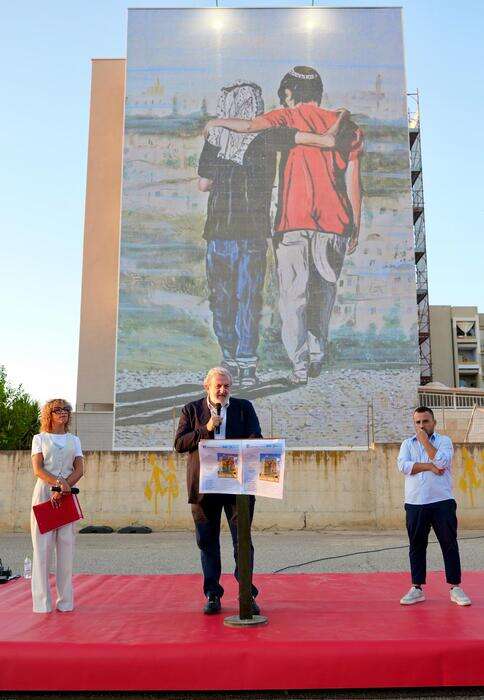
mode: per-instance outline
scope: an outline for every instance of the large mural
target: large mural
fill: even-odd
[[[401,421],[415,401],[418,382],[417,318],[407,112],[400,8],[346,8],[262,9],[138,9],[129,11],[114,443],[115,449],[157,449],[171,447],[174,427],[183,404],[201,395],[203,377],[209,367],[223,364],[234,376],[234,394],[254,400],[266,436],[285,437],[289,447],[357,446],[368,444],[370,403],[374,430],[380,439],[398,439],[409,427]]]

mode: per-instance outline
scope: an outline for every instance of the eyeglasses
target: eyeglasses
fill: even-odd
[[[57,407],[52,410],[52,413],[58,414],[65,413],[70,413],[70,409],[68,408],[62,407]]]

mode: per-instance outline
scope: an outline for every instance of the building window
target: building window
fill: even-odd
[[[477,375],[473,376],[460,376],[459,379],[459,387],[464,388],[477,388]]]
[[[473,348],[470,349],[466,348],[459,348],[458,355],[458,359],[459,363],[476,363],[476,350]]]
[[[476,335],[475,330],[475,322],[467,321],[456,321],[456,332],[458,337],[466,337],[475,338]]]

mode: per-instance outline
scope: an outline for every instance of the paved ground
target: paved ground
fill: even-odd
[[[288,572],[321,572],[406,571],[408,553],[405,532],[361,532],[291,531],[287,532],[253,533],[256,552],[256,572],[269,572],[306,561],[321,560],[298,568],[289,568]],[[142,573],[190,573],[199,571],[199,560],[192,532],[174,532],[152,533],[148,535],[78,535],[75,572],[135,574]],[[75,698],[79,700],[147,700],[153,698],[168,700],[325,700],[385,700],[430,698],[441,700],[460,698],[484,698],[484,688],[448,688],[444,690],[438,689],[331,691],[263,693],[185,694],[138,694],[102,693],[58,694],[58,698]],[[24,556],[31,553],[30,535],[25,534],[0,534],[0,555],[5,565],[18,572],[22,570]],[[484,531],[460,531],[460,546],[464,569],[484,569]],[[19,694],[0,691],[0,700],[45,700],[52,698],[52,694]],[[428,554],[429,570],[443,569],[439,545],[430,544]],[[224,571],[232,571],[231,546],[229,537],[225,532],[222,536],[223,561]]]
[[[297,531],[254,533],[253,537],[256,554],[255,572],[270,572],[303,562],[324,559],[308,565],[288,569],[289,572],[325,572],[404,571],[408,569],[408,555],[406,535],[400,531],[359,532]],[[200,570],[199,559],[193,533],[184,531],[174,532],[157,532],[146,535],[112,534],[78,535],[75,571],[85,573],[155,574],[160,573],[194,573]],[[0,534],[0,556],[6,566],[19,573],[23,568],[25,554],[31,554],[30,536],[26,534]],[[484,531],[460,531],[460,544],[463,568],[480,570],[484,568]],[[228,533],[222,533],[223,570],[229,572],[233,569],[230,539]],[[428,554],[428,570],[439,570],[443,568],[440,550],[438,544],[430,544]]]

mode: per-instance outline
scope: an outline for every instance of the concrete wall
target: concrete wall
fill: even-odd
[[[295,529],[390,529],[404,527],[403,500],[403,476],[395,469],[399,445],[385,444],[368,451],[291,452],[287,454],[285,497],[283,501],[258,498],[254,528]],[[86,457],[86,474],[81,483],[81,502],[85,517],[84,524],[105,524],[116,528],[130,524],[145,524],[156,530],[192,528],[190,510],[186,500],[185,473],[185,457],[169,452],[158,453],[138,452],[87,452]],[[2,452],[0,456],[0,532],[28,531],[31,494],[34,482],[28,452]],[[459,505],[459,525],[464,528],[482,528],[484,523],[484,444],[457,445],[454,467],[455,495]]]
[[[473,408],[467,408],[454,409],[444,408],[446,409],[433,408],[434,415],[437,422],[437,431],[449,436],[454,443],[465,442],[482,442],[484,439],[484,432],[476,439],[466,440],[468,429],[473,417]]]
[[[112,449],[113,445],[113,433],[114,413],[111,411],[104,412],[98,411],[73,412],[70,430],[80,438],[83,447],[83,451],[108,451]]]
[[[449,387],[455,386],[454,348],[453,344],[452,329],[451,306],[438,306],[430,305],[430,326],[431,342],[432,364],[432,381],[439,382]]]
[[[110,60],[94,60],[92,64],[92,79],[84,237],[77,399],[77,410],[111,410],[113,405],[118,283],[118,260],[122,170],[122,150],[124,123],[125,59]]]

